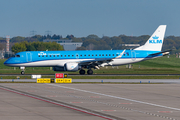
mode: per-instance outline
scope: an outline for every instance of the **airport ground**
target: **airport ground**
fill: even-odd
[[[76,120],[83,119],[90,120],[94,119],[97,120],[106,119],[110,120],[114,119],[121,120],[176,120],[180,119],[180,97],[179,93],[180,89],[180,84],[48,84],[26,83],[0,83],[0,115],[2,120],[7,120],[11,119],[16,120],[33,120],[69,120],[71,119]]]
[[[99,84],[99,83],[104,84],[180,84],[180,79],[72,79],[72,83],[74,84],[81,83]],[[0,83],[37,83],[37,79],[0,79]]]

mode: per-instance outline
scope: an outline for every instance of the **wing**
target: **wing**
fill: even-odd
[[[86,65],[91,67],[95,67],[96,65],[96,67],[100,65],[103,66],[103,64],[107,64],[111,65],[110,62],[114,60],[112,59],[118,59],[122,57],[125,51],[124,49],[123,52],[118,56],[114,58],[105,58],[101,59],[103,58],[97,59],[93,59],[85,61],[83,61],[79,62],[79,65]]]

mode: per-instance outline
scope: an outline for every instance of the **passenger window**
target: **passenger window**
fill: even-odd
[[[44,57],[44,55],[41,56]]]
[[[108,55],[111,56],[111,54]]]
[[[108,56],[107,53],[106,56]]]
[[[81,57],[83,56],[81,55],[80,55]]]
[[[16,57],[20,57],[20,55],[16,55]]]
[[[51,55],[50,56],[51,58]]]
[[[127,56],[129,56],[129,53],[127,53]]]
[[[97,54],[96,55],[97,57]]]
[[[104,56],[104,54],[101,55]]]
[[[66,57],[66,55],[63,56]]]
[[[85,54],[84,56],[86,56]]]
[[[93,54],[92,56],[94,56]]]
[[[88,56],[90,56],[89,54]]]
[[[48,55],[45,56],[48,57]]]
[[[40,57],[40,55],[37,56]]]
[[[114,57],[114,54],[113,55]]]
[[[67,56],[70,57],[70,55]]]
[[[59,55],[56,56],[59,57]]]
[[[101,54],[98,55],[101,56]]]
[[[60,56],[63,57],[63,55]]]
[[[118,56],[118,54],[115,55]]]
[[[74,55],[71,56],[74,57]]]
[[[54,55],[53,55],[54,57],[56,56]]]

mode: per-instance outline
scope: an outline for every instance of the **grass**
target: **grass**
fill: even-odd
[[[179,58],[175,58],[175,56],[170,56],[172,57],[168,58],[166,56],[158,58],[145,61],[137,63],[136,64],[136,65],[140,65],[144,67],[148,67],[159,68],[178,68],[179,70],[180,66],[180,59]]]

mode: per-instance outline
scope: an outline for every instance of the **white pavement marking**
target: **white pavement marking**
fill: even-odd
[[[63,88],[70,89],[83,92],[90,93],[98,95],[100,95],[108,97],[120,99],[134,102],[138,103],[145,104],[158,107],[171,109],[174,110],[180,111],[180,109],[179,108],[175,108],[161,105],[151,103],[135,100],[126,98],[114,96],[112,95],[104,94],[95,92],[84,90],[74,88],[62,86],[63,85],[59,85],[55,84],[57,85],[53,84],[48,84],[46,85],[50,85]]]

